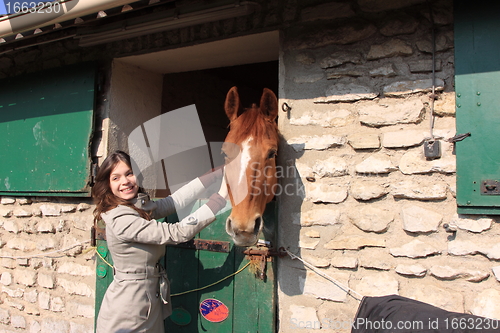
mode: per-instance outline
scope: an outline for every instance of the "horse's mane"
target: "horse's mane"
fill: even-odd
[[[279,135],[278,127],[275,121],[272,121],[268,119],[263,115],[258,107],[254,104],[251,108],[246,108],[230,125],[232,130],[235,131],[235,139],[238,141],[242,141],[250,136],[257,137],[266,137],[272,140],[278,141]]]

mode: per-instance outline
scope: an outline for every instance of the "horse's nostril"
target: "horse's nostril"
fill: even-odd
[[[259,216],[255,219],[254,230],[254,234],[255,234],[259,233],[262,222],[262,218],[263,217]]]

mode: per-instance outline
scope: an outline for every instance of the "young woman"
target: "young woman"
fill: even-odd
[[[167,277],[163,268],[157,262],[165,254],[165,245],[188,241],[209,224],[215,220],[215,214],[226,205],[227,187],[223,179],[219,193],[212,194],[207,203],[178,223],[160,223],[154,219],[173,214],[177,208],[182,208],[197,198],[209,185],[222,178],[222,170],[199,177],[187,184],[171,195],[156,202],[150,201],[146,194],[140,193],[136,178],[133,173],[129,155],[121,151],[116,151],[107,157],[100,167],[92,191],[92,195],[96,205],[94,213],[95,221],[102,219],[106,225],[107,244],[114,262],[114,279],[105,293],[98,317],[96,328],[96,333],[124,333],[137,332],[164,333],[163,319],[171,314],[170,296]]]

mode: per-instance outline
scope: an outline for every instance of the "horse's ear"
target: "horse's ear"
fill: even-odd
[[[238,117],[238,113],[241,107],[240,100],[237,88],[236,86],[235,86],[231,88],[227,94],[224,106],[226,114],[230,121],[232,121]]]
[[[276,118],[278,114],[278,101],[276,96],[273,91],[267,88],[264,88],[260,103],[260,109],[261,111],[269,120],[274,121]]]

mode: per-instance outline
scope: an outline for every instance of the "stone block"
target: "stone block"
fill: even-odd
[[[297,152],[301,152],[304,150],[325,150],[333,147],[337,147],[341,146],[345,144],[345,138],[341,136],[325,135],[321,136],[302,136],[289,139],[287,142]]]
[[[343,157],[332,156],[324,160],[318,160],[313,166],[311,170],[321,178],[328,177],[338,177],[343,176],[348,174],[348,167],[347,163]]]
[[[418,60],[420,61],[416,61],[408,62],[408,65],[411,73],[432,73],[433,67],[433,61],[431,60]],[[435,67],[435,71],[441,71],[442,69],[442,64],[440,60],[436,60],[434,65]]]
[[[37,231],[40,233],[55,233],[55,228],[52,221],[44,219],[39,222],[37,226]]]
[[[404,131],[387,132],[383,134],[382,146],[388,148],[406,148],[421,145],[425,139],[423,131],[417,130],[402,130]]]
[[[5,286],[2,286],[2,292],[6,293],[9,296],[13,298],[22,298],[24,294],[24,290],[19,288],[15,289],[11,289]]]
[[[383,24],[380,29],[380,33],[384,36],[390,37],[393,36],[411,34],[416,31],[419,24],[419,21],[412,16],[404,13],[398,13],[398,15],[392,18],[384,23]]]
[[[33,215],[31,211],[26,210],[23,208],[17,208],[13,210],[13,215],[18,218],[23,218],[30,217]]]
[[[361,208],[355,211],[350,211],[348,215],[349,215],[350,222],[361,230],[367,232],[382,233],[388,230],[390,224],[393,222],[395,214],[393,210],[382,207],[368,206],[362,206]]]
[[[386,0],[382,1],[378,0],[358,0],[357,2],[361,10],[367,12],[382,12],[397,9],[403,8],[417,4],[421,3],[425,3],[425,0],[406,0],[394,1]]]
[[[464,305],[463,307],[464,300],[462,294],[457,290],[447,290],[439,287],[433,284],[426,283],[422,281],[419,284],[418,288],[410,288],[405,296],[443,309],[449,311],[463,313],[464,311]]]
[[[475,315],[493,319],[500,320],[500,292],[496,289],[484,289],[475,296],[473,303],[470,309],[470,312]]]
[[[385,98],[380,100],[378,103],[369,104],[361,106],[358,110],[360,123],[370,127],[377,127],[401,124],[411,124],[418,123],[423,119],[425,112],[425,108],[422,102],[418,99],[398,100]]]
[[[335,183],[322,182],[318,181],[313,183],[306,183],[306,199],[314,203],[339,203],[344,202],[348,195],[347,186],[343,185],[338,185]]]
[[[46,216],[60,216],[61,214],[61,207],[56,205],[48,204],[44,204],[40,206],[40,209],[43,215]]]
[[[9,272],[2,272],[1,274],[0,281],[3,285],[7,286],[11,284],[13,279],[12,278],[12,274]]]
[[[319,244],[320,240],[316,239],[313,239],[306,237],[301,236],[299,240],[299,246],[300,248],[313,250],[316,249],[317,245]]]
[[[70,262],[66,262],[61,264],[60,264],[58,269],[57,271],[58,273],[74,275],[75,276],[93,276],[95,273],[94,268],[89,266],[82,265]]]
[[[73,315],[73,317],[77,317],[94,318],[95,310],[94,306],[90,304],[86,304],[75,302],[67,302],[66,307],[67,305],[67,311]]]
[[[325,92],[325,97],[319,97],[314,100],[314,103],[328,103],[349,102],[353,102],[363,100],[371,100],[375,99],[378,95],[378,93],[374,91],[369,87],[353,83],[349,84],[337,83],[337,84],[329,86]]]
[[[39,286],[40,286],[47,289],[53,289],[55,286],[55,280],[53,275],[51,274],[47,274],[40,272],[39,271],[37,281]]]
[[[320,233],[316,230],[308,230],[303,234],[306,236],[310,238],[320,238]]]
[[[407,205],[401,210],[401,215],[403,222],[403,229],[408,232],[417,233],[425,233],[436,232],[442,221],[443,216],[437,212],[414,205]]]
[[[20,238],[18,236],[7,241],[6,246],[11,249],[18,250],[25,252],[29,252],[35,250],[37,245],[33,242],[29,240]]]
[[[8,325],[10,323],[10,319],[11,319],[10,313],[7,309],[1,308],[0,309],[0,323],[2,323]]]
[[[427,269],[423,266],[419,264],[408,265],[402,264],[398,264],[395,269],[396,272],[401,275],[408,276],[422,277],[426,275],[427,271]]]
[[[391,186],[391,194],[396,198],[408,199],[425,200],[443,200],[447,198],[447,192],[448,186],[443,183],[428,183],[428,179],[418,179],[400,182],[399,182]]]
[[[359,52],[345,51],[337,51],[326,57],[320,62],[320,67],[324,69],[336,67],[349,63],[354,64],[359,64],[363,61],[361,55]]]
[[[314,110],[309,112],[304,113],[303,115],[298,118],[291,117],[290,124],[296,126],[305,126],[310,125],[315,126],[319,126],[327,128],[336,127],[340,127],[348,125],[354,123],[354,116],[349,110],[345,109],[337,109],[339,110],[326,111],[326,112]]]
[[[69,333],[94,333],[94,329],[93,325],[86,325],[73,322],[70,322],[70,329]]]
[[[317,274],[311,271],[307,271],[306,278],[299,277],[301,285],[303,285],[303,293],[306,295],[310,295],[315,297],[319,299],[323,299],[331,301],[340,302],[345,302],[347,298],[347,294],[346,290],[332,284],[332,282]],[[341,273],[333,274],[325,270],[325,274],[337,281],[342,285],[348,287],[349,278],[349,274]]]
[[[22,270],[18,269],[14,271],[15,281],[20,284],[31,287],[31,286],[35,286],[37,277],[37,272],[35,271],[24,269]]]
[[[367,247],[386,247],[385,239],[380,237],[351,235],[349,236],[345,235],[341,235],[330,241],[326,244],[324,246],[325,249],[334,250],[358,250]]]
[[[32,203],[33,202],[31,198],[19,197],[18,199],[17,197],[17,202],[21,205],[31,205]]]
[[[13,220],[5,220],[3,224],[3,228],[7,231],[12,233],[17,234],[20,232],[20,229],[18,224],[17,221]]]
[[[383,66],[372,69],[369,70],[369,75],[372,77],[393,77],[397,75],[397,71],[394,65],[392,64],[388,64]]]
[[[364,275],[353,289],[362,295],[367,296],[384,296],[394,294],[399,296],[399,284],[397,280],[393,278],[391,274],[387,272],[379,272],[376,274]]]
[[[315,307],[307,307],[305,306],[292,304],[290,305],[291,317],[290,315],[291,320],[290,324],[292,328],[302,329],[306,327],[306,325],[308,329],[321,329],[321,323],[318,318]]]
[[[432,79],[423,79],[421,80],[407,81],[403,81],[395,82],[383,88],[384,96],[389,97],[396,97],[411,94],[427,92],[432,92]],[[444,90],[444,81],[441,79],[435,79],[435,91],[440,91]]]
[[[325,268],[330,266],[330,262],[329,259],[321,257],[310,255],[304,255],[303,258],[305,261],[316,267],[321,268]]]
[[[37,242],[36,246],[38,250],[43,251],[51,250],[52,249],[56,248],[56,241],[53,236],[39,235],[37,238]]]
[[[321,80],[326,76],[322,73],[318,73],[316,74],[302,75],[294,76],[293,78],[293,82],[298,84],[309,83],[313,83]]]
[[[358,200],[365,201],[374,199],[379,198],[389,193],[388,185],[384,184],[380,184],[377,182],[361,179],[356,179],[351,182],[349,194]]]
[[[64,320],[59,320],[52,318],[43,318],[41,321],[41,328],[40,333],[69,333],[70,327],[70,323]]]
[[[356,173],[363,174],[387,174],[398,169],[392,162],[390,156],[383,153],[378,153],[378,154],[370,156],[360,163],[355,166]]]
[[[376,149],[380,148],[380,139],[378,134],[356,133],[358,134],[353,134],[348,136],[348,142],[350,146],[354,149]]]
[[[26,291],[24,294],[24,295],[23,299],[28,302],[32,303],[36,303],[38,299],[38,292],[36,289],[32,289],[34,290]]]
[[[335,225],[340,223],[341,214],[340,210],[324,209],[319,208],[317,209],[313,209],[302,212],[300,216],[300,226],[310,226],[314,225],[321,226]]]
[[[13,210],[10,208],[0,207],[0,216],[3,217],[7,218],[12,216]]]
[[[413,48],[405,42],[399,39],[391,39],[379,45],[372,45],[367,55],[367,60],[375,60],[385,58],[389,58],[399,56],[408,56],[413,54]]]
[[[298,54],[297,54],[295,58],[295,61],[300,63],[304,65],[310,65],[316,62],[316,58],[314,53],[310,52],[302,52]]]
[[[62,249],[67,249],[65,253],[70,256],[75,256],[81,253],[82,253],[83,247],[82,245],[79,245],[81,242],[70,234],[64,236],[62,240],[60,245]]]
[[[58,283],[68,294],[73,295],[79,295],[88,297],[92,297],[94,294],[93,288],[91,288],[86,284],[82,282],[74,281],[69,280],[64,278],[58,278]]]
[[[494,221],[492,218],[488,217],[467,215],[462,215],[455,214],[451,220],[451,224],[456,225],[459,229],[465,230],[476,233],[480,233],[487,230],[491,228]]]
[[[5,205],[10,205],[15,204],[16,200],[16,198],[14,197],[7,197],[3,196],[5,197],[1,197],[0,202],[0,204]]]
[[[331,260],[331,265],[336,268],[352,269],[356,269],[358,266],[358,259],[355,257],[347,257],[343,255],[341,256],[334,256]]]
[[[438,95],[438,99],[435,101],[434,106],[434,111],[435,115],[443,117],[449,116],[453,116],[452,117],[456,115],[456,108],[455,93],[453,92],[443,92],[442,94]]]
[[[418,239],[415,239],[399,247],[394,247],[389,250],[390,254],[397,257],[422,258],[442,253],[441,251],[434,246],[430,244],[424,242]]]
[[[82,203],[78,204],[76,209],[78,210],[76,211],[81,211],[79,212],[85,211],[91,208],[91,206],[89,204],[85,203]]]
[[[50,306],[50,311],[55,312],[61,312],[65,310],[65,306],[64,302],[61,297],[54,297],[51,299]]]
[[[346,77],[349,77],[356,78],[364,76],[366,72],[363,68],[357,67],[353,68],[337,68],[327,69],[326,72],[326,79],[329,80],[334,80]]]
[[[442,151],[443,153],[441,158],[432,160],[427,160],[424,155],[423,149],[416,149],[410,150],[403,155],[399,163],[399,168],[402,173],[406,175],[417,174],[423,174],[435,172],[447,174],[456,173],[456,158],[452,154],[447,152],[444,144],[442,142]]]
[[[11,317],[11,326],[15,328],[25,329],[26,327],[26,319],[22,316],[18,315],[14,315],[12,316]]]
[[[38,304],[41,309],[48,310],[50,309],[50,294],[45,292],[40,292],[38,296]]]

